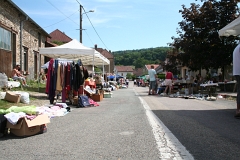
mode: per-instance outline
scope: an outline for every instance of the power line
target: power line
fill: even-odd
[[[108,48],[103,41],[96,30],[91,21],[86,13],[87,13],[84,8],[79,2],[80,1],[76,0],[79,4],[80,5],[82,6],[83,10],[87,17],[89,21],[95,32],[99,38],[106,48],[108,51],[109,49]]]
[[[97,35],[106,48],[108,51],[109,49],[108,48],[103,41],[96,30],[92,23],[87,14],[86,15],[94,30]],[[83,7],[83,9],[85,13],[85,9]]]
[[[94,44],[87,32],[88,31],[84,30],[91,42],[92,42],[92,43],[94,47]]]
[[[55,6],[48,0],[45,1],[47,1],[55,8],[67,18],[77,25],[80,25],[76,23],[76,22],[69,18],[70,16],[65,15],[64,13]]]
[[[59,21],[48,26],[42,28],[47,28],[59,23],[67,19],[77,12],[79,11],[77,11],[75,12],[66,18]]]

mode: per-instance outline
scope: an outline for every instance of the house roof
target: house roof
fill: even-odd
[[[143,75],[143,68],[136,68],[133,72],[134,75],[139,76]]]
[[[114,57],[112,53],[110,52],[112,51],[108,51],[105,49],[101,48],[97,48],[97,45],[95,45],[95,50],[102,54],[103,56],[109,59],[113,59]]]
[[[54,31],[50,33],[50,35],[52,38],[51,39],[49,38],[46,40],[52,42],[54,41],[57,41],[67,43],[73,40],[65,34],[65,33],[60,31],[60,30],[57,29],[55,30]]]
[[[44,42],[46,43],[46,47],[54,47],[58,46],[58,45],[49,41]]]
[[[151,64],[149,65],[145,65],[145,66],[147,70],[151,69]],[[154,69],[156,69],[159,65],[154,64]]]
[[[18,10],[21,14],[25,16],[27,21],[31,22],[36,26],[37,26],[38,29],[42,31],[46,36],[47,34],[47,37],[52,37],[42,28],[32,19],[22,10],[13,2],[11,0],[7,0],[12,6]]]
[[[131,66],[115,66],[116,70],[119,72],[133,72],[133,67]]]

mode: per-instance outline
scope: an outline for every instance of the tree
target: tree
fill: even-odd
[[[132,74],[128,73],[126,75],[127,80],[128,79],[132,79]]]
[[[174,42],[169,45],[182,52],[178,57],[184,66],[188,66],[191,70],[196,71],[202,69],[208,70],[211,68],[224,68],[225,65],[229,65],[232,60],[232,52],[236,43],[236,37],[232,37],[220,39],[218,35],[218,30],[220,29],[236,18],[238,13],[237,0],[223,0],[219,1],[215,0],[201,0],[202,5],[193,3],[192,2],[190,7],[186,9],[185,5],[182,5],[182,10],[178,11],[182,14],[183,20],[179,24],[181,28],[177,30],[178,38],[172,37]]]

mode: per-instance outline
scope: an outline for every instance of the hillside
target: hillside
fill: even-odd
[[[163,61],[165,61],[165,60],[167,53],[170,49],[170,47],[159,47],[155,48],[141,49],[136,50],[132,50],[118,51],[112,52],[114,56],[115,60],[115,65],[122,65],[127,66],[132,65],[136,67],[134,68],[140,68],[144,66],[146,64],[158,64]]]

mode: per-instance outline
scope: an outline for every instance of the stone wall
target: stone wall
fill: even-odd
[[[13,5],[7,1],[3,0],[0,0],[0,27],[1,27],[11,32],[16,35],[16,43],[15,41],[16,46],[11,47],[17,49],[11,51],[11,56],[12,56],[16,55],[15,60],[15,61],[10,64],[6,64],[9,66],[7,67],[12,69],[15,64],[21,64],[20,62],[20,58],[21,50],[20,52],[21,44],[22,41],[22,69],[25,64],[23,57],[24,51],[24,49],[27,50],[28,55],[27,70],[30,74],[28,75],[28,79],[34,79],[38,73],[41,65],[44,64],[44,59],[42,55],[41,58],[40,62],[41,61],[40,65],[38,62],[39,56],[39,48],[41,47],[45,47],[45,43],[47,35],[43,31],[39,26],[37,26],[35,22],[24,13],[20,11]],[[21,36],[21,29],[20,31],[21,21],[23,25],[22,35],[22,39]],[[34,61],[34,54],[36,55]],[[40,41],[40,46],[39,43],[39,39]]]

